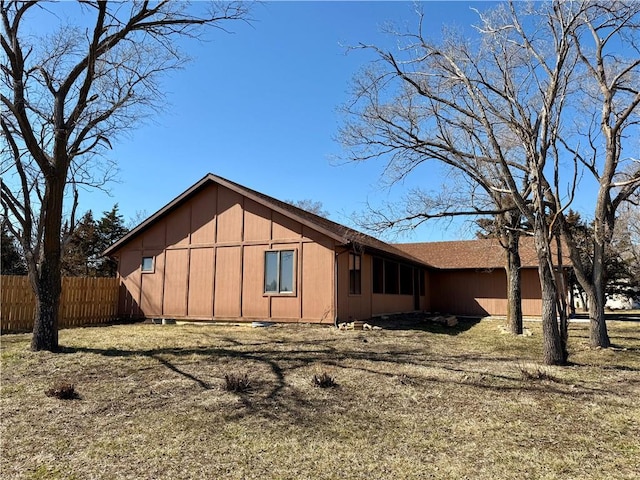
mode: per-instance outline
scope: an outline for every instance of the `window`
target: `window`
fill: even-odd
[[[142,257],[141,267],[141,271],[144,272],[153,272],[154,270],[154,257]]]
[[[418,270],[409,265],[374,257],[372,265],[373,293],[390,295],[391,294],[411,295],[418,291],[418,288],[424,290],[424,285],[417,280]],[[424,275],[424,271],[420,271],[420,275]],[[414,276],[416,277],[415,283]]]
[[[353,295],[361,295],[361,255],[350,253],[349,256],[349,293]]]
[[[384,273],[383,260],[379,258],[373,257],[373,293],[384,293]]]
[[[393,261],[385,260],[384,263],[384,294],[399,294],[399,274],[398,272],[399,264]]]
[[[284,250],[280,251],[269,251],[265,252],[265,274],[264,293],[294,293],[295,273],[295,263],[294,259],[295,255],[295,250]]]
[[[413,280],[413,268],[407,265],[401,264],[400,267],[400,293],[404,295],[411,295],[414,293]]]

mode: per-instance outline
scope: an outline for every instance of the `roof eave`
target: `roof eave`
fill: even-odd
[[[225,179],[209,173],[195,184],[148,218],[124,236],[102,252],[102,256],[111,256],[125,244],[141,233],[151,224],[175,208],[207,184],[210,183],[216,183],[271,209],[306,226],[311,229],[329,237],[340,244],[347,244],[348,240],[300,216],[262,198],[248,191]]]
[[[147,228],[152,223],[176,207],[207,183],[210,179],[208,174],[166,205],[145,220],[120,239],[103,251],[102,256],[112,256],[120,247],[128,242]]]

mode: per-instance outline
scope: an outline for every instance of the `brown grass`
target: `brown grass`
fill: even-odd
[[[640,462],[640,327],[633,322],[612,322],[609,330],[616,348],[605,350],[589,349],[587,324],[571,325],[571,367],[542,367],[536,363],[540,357],[540,324],[529,323],[533,336],[516,338],[499,333],[499,321],[460,324],[455,330],[435,327],[372,331],[338,331],[330,328],[293,326],[253,329],[248,327],[135,325],[64,330],[59,333],[64,353],[29,352],[29,335],[2,336],[0,476],[4,479],[440,479],[637,479]],[[72,383],[81,399],[66,402],[43,393],[56,382]],[[225,375],[231,372],[250,378],[251,390],[237,393],[225,391]],[[310,379],[324,372],[337,382],[337,388],[316,388]]]

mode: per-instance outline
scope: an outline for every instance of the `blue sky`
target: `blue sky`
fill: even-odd
[[[398,2],[269,2],[255,6],[252,25],[228,24],[233,34],[212,30],[206,42],[188,41],[182,46],[194,60],[183,70],[171,73],[164,82],[168,105],[165,110],[119,140],[108,154],[119,164],[118,182],[110,185],[110,196],[98,191],[81,192],[79,211],[92,209],[97,216],[116,202],[127,221],[141,211],[152,214],[209,172],[219,175],[279,199],[320,201],[334,221],[353,226],[351,216],[364,210],[367,201],[374,203],[401,194],[406,185],[389,192],[379,186],[382,162],[340,165],[331,159],[342,152],[336,139],[340,118],[336,108],[347,100],[350,78],[372,58],[364,51],[347,51],[346,46],[367,43],[383,44],[393,41],[380,30],[386,22],[414,25],[416,20],[414,3]],[[470,6],[481,10],[487,5],[480,2],[424,2],[430,26],[436,35],[445,23],[468,27],[477,19]],[[422,241],[454,239],[473,236],[473,231],[468,227],[438,222],[397,239],[403,241]]]

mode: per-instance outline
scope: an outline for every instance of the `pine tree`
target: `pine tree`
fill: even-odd
[[[118,212],[118,206],[116,203],[110,211],[104,211],[102,217],[96,221],[91,210],[87,211],[75,227],[66,244],[62,264],[62,274],[67,276],[115,277],[117,269],[117,263],[113,260],[102,256],[102,252],[109,246],[127,233],[128,229],[124,225],[123,217]]]
[[[125,235],[130,230],[125,226],[123,216],[118,213],[118,204],[115,204],[111,210],[103,212],[103,216],[97,224],[97,229],[99,240],[98,250],[97,255],[101,256],[102,252],[108,247]],[[109,258],[103,257],[99,260],[96,270],[96,275],[106,277],[115,277],[117,270],[117,262]]]
[[[605,250],[605,292],[608,297],[617,294],[634,295],[638,287],[638,282],[634,270],[635,263],[631,251],[632,246],[628,234],[624,229],[624,221],[616,228],[616,234]],[[593,265],[593,240],[594,230],[593,225],[582,219],[579,213],[569,210],[566,216],[567,229],[572,233],[573,239],[580,254],[580,259],[583,269],[588,275],[592,275]],[[585,295],[575,276],[573,271],[570,278],[571,287],[577,290],[584,304],[586,303]]]
[[[65,245],[62,263],[62,276],[79,276],[84,277],[95,276],[96,272],[96,261],[99,244],[99,238],[97,226],[90,209],[83,216],[75,227],[73,231]]]
[[[0,240],[1,254],[1,271],[2,275],[27,275],[27,270],[26,263],[15,239],[10,233],[4,222],[2,222],[0,229],[1,236]]]

